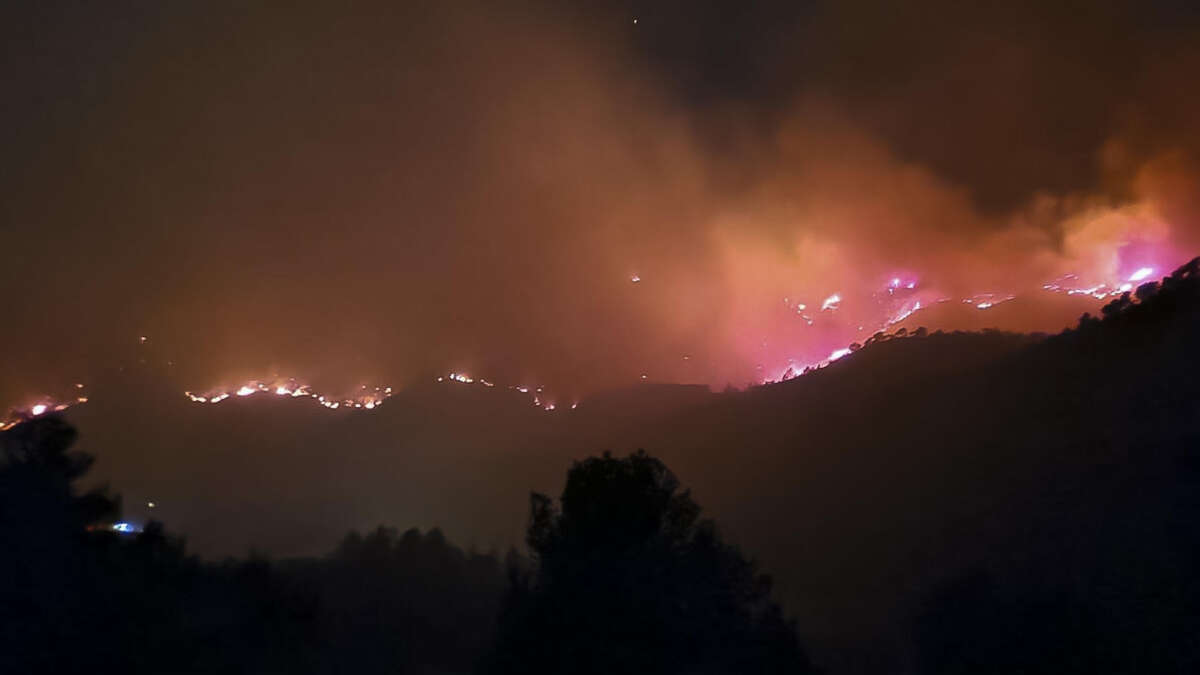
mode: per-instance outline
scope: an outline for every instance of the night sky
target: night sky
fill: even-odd
[[[1056,3],[1054,8],[954,2],[716,3],[404,3],[45,2],[0,9],[0,148],[0,287],[4,292],[0,407],[22,407],[143,361],[183,389],[208,391],[253,379],[294,378],[332,392],[381,383],[401,389],[455,370],[510,384],[543,384],[560,401],[642,380],[745,385],[821,360],[924,301],[920,323],[951,326],[989,300],[1017,297],[982,320],[1002,328],[1054,330],[1090,306],[1042,288],[1069,273],[1071,288],[1118,287],[1149,266],[1157,277],[1200,252],[1200,17],[1192,3]]]

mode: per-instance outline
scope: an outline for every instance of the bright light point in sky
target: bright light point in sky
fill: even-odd
[[[1142,267],[1133,273],[1128,279],[1128,281],[1135,282],[1144,280],[1154,273],[1154,268],[1150,267]]]
[[[641,279],[639,275],[635,274],[630,277],[630,281],[633,283],[637,283],[641,281]]]
[[[45,404],[38,404],[33,406],[31,410],[32,414],[36,416],[43,414],[48,408]]]
[[[821,311],[832,310],[836,310],[841,300],[840,295],[835,293],[827,298],[823,301]]]

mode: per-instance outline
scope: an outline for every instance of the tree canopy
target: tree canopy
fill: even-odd
[[[501,633],[492,667],[495,672],[551,672],[600,673],[805,672],[810,669],[793,628],[770,597],[771,582],[735,547],[724,542],[712,521],[700,519],[701,508],[662,462],[641,451],[620,459],[607,453],[573,464],[557,506],[548,496],[533,493],[527,538],[535,568],[527,575],[514,574],[514,584],[502,620]]]

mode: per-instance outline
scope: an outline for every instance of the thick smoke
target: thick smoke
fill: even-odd
[[[740,385],[815,361],[877,329],[889,280],[912,281],[927,303],[991,293],[1028,299],[1022,312],[996,313],[994,326],[1051,330],[1071,322],[1080,308],[1038,310],[1043,284],[1071,273],[1081,286],[1123,281],[1145,265],[1162,273],[1200,250],[1199,100],[1186,84],[1197,59],[1194,20],[1113,6],[1080,18],[929,6],[930,21],[842,4],[786,17],[744,15],[746,37],[714,56],[698,38],[726,19],[719,14],[674,26],[661,6],[632,23],[632,13],[610,8],[569,15],[530,3],[408,7],[370,2],[354,6],[256,7],[174,3],[168,7],[42,7],[11,18],[8,67],[16,92],[5,110],[3,283],[8,323],[0,342],[6,356],[0,399],[12,405],[144,360],[192,390],[280,373],[336,389],[377,381],[400,387],[455,369],[507,383],[545,384],[565,397],[646,379]]]

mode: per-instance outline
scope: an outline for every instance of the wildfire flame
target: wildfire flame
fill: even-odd
[[[228,389],[209,390],[202,393],[183,392],[189,401],[199,404],[217,404],[234,397],[245,398],[260,395],[270,395],[281,398],[310,400],[327,409],[377,410],[393,393],[393,387],[363,387],[352,397],[333,397],[317,392],[313,387],[291,378],[270,380],[252,380]],[[920,289],[916,278],[893,275],[871,299],[883,309],[882,317],[870,328],[882,331],[937,303],[951,301],[950,297],[938,297]],[[1133,291],[1135,284],[1151,278],[1159,267],[1141,264],[1122,280],[1109,279],[1093,283],[1084,283],[1077,274],[1066,274],[1041,285],[1043,292],[1088,296],[1101,301]],[[44,399],[13,412],[7,419],[0,419],[0,431],[8,429],[25,420],[88,402],[89,396],[79,395],[71,401]],[[819,319],[859,301],[855,298],[844,298],[840,291],[825,297],[820,303],[820,313],[808,314],[809,304],[783,299],[785,307],[809,326],[814,326]],[[828,356],[813,363],[803,363],[790,358],[777,378],[761,377],[758,385],[791,379],[823,367],[849,356],[858,345],[832,350]],[[1018,298],[1014,293],[986,292],[960,298],[961,302],[980,310],[987,310]],[[523,384],[513,384],[504,388],[529,396],[533,405],[548,412],[558,410],[556,402],[543,400],[543,387],[532,388]],[[497,385],[488,379],[473,377],[463,372],[453,371],[436,381],[493,388]],[[868,322],[858,326],[859,332],[868,328]],[[634,274],[630,281],[641,282],[641,278]],[[75,383],[75,389],[82,390],[85,384]],[[573,402],[568,409],[576,409],[579,402]],[[761,364],[758,370],[766,372]]]

